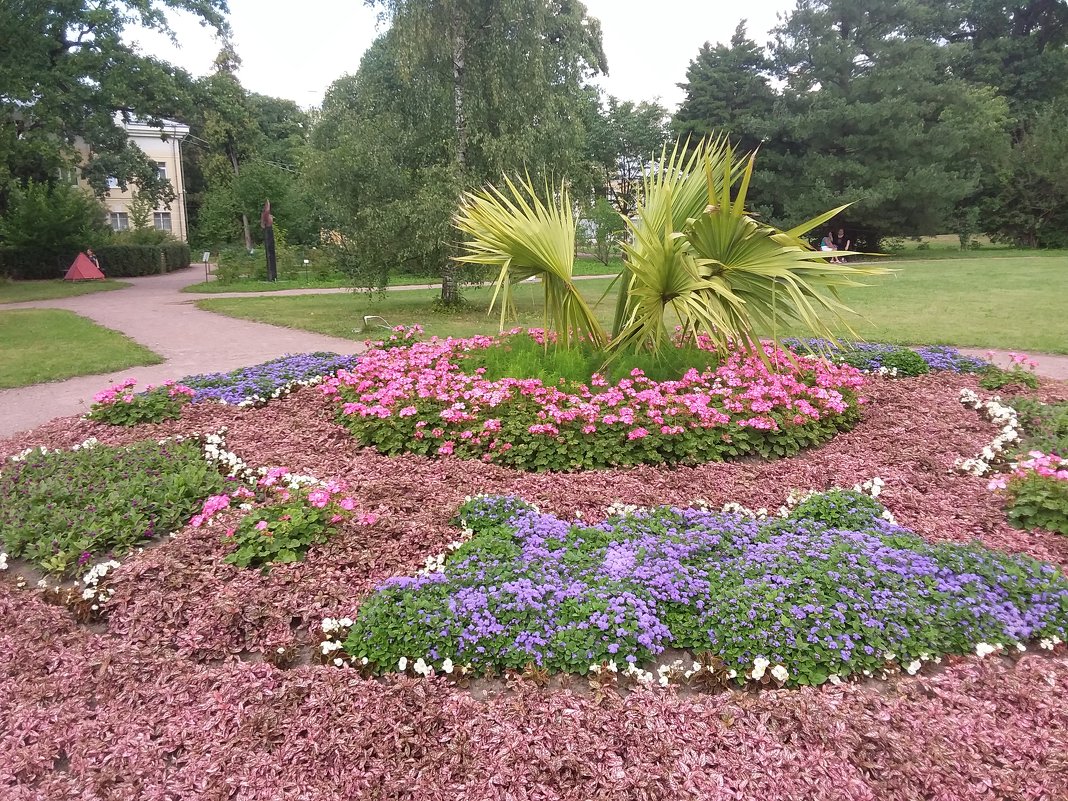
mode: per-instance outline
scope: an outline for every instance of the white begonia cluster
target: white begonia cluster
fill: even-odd
[[[882,377],[887,377],[896,378],[899,373],[898,368],[894,367],[889,367],[881,366],[874,370],[866,370],[860,371],[866,374],[876,375]]]
[[[754,680],[760,680],[764,676],[767,669],[770,665],[770,661],[763,657],[758,657],[754,659],[754,665],[750,673],[750,677]]]
[[[254,482],[256,473],[250,466],[234,453],[226,449],[225,436],[227,429],[223,427],[213,434],[209,434],[203,438],[203,447],[205,458],[209,461],[220,465],[226,469],[228,475],[249,483]]]
[[[428,557],[425,562],[424,567],[417,571],[416,575],[425,576],[443,571],[449,554],[456,551],[465,544],[465,540],[458,540],[450,543],[446,546],[447,550],[445,553],[438,554]],[[464,535],[469,538],[474,532],[470,529],[464,528]]]
[[[981,642],[976,645],[976,654],[981,658],[994,653],[999,652],[1004,647],[999,644],[990,644],[983,642]]]
[[[962,405],[983,412],[988,419],[1000,428],[999,434],[973,458],[958,458],[954,464],[955,470],[977,476],[982,476],[989,472],[996,461],[1001,458],[1006,446],[1020,438],[1020,426],[1015,409],[1002,403],[1000,396],[994,396],[984,402],[975,391],[965,388],[960,391],[959,399]]]
[[[1051,636],[1040,640],[1039,645],[1043,650],[1053,650],[1055,646],[1061,643],[1062,641],[1060,637],[1056,635]]]
[[[0,570],[4,570],[8,569],[7,556],[6,552],[0,551]]]
[[[96,564],[83,576],[82,581],[84,585],[81,595],[82,600],[94,602],[90,608],[94,611],[98,611],[99,605],[110,599],[115,593],[114,588],[101,588],[100,583],[109,573],[120,567],[120,562],[113,560]]]
[[[749,518],[761,520],[768,518],[768,509],[762,507],[754,510],[736,502],[726,502],[721,509],[721,512],[727,514],[737,514]]]
[[[266,404],[269,400],[278,399],[289,395],[301,388],[320,384],[324,379],[323,375],[307,379],[292,380],[274,389],[269,396],[259,395],[247,396],[233,406],[241,408],[253,407]],[[230,405],[224,400],[219,398],[218,403],[225,405]]]
[[[633,504],[627,504],[617,501],[608,505],[605,510],[606,517],[624,517],[631,516],[643,508]]]

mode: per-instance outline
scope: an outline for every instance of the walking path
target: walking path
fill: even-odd
[[[106,327],[119,331],[166,359],[162,364],[0,391],[0,438],[16,433],[58,417],[87,413],[94,394],[113,381],[132,375],[143,385],[203,372],[225,371],[262,362],[288,354],[327,351],[350,355],[363,349],[361,342],[222,316],[198,309],[194,302],[204,296],[181,293],[183,287],[203,280],[202,268],[195,267],[164,275],[125,279],[133,286],[119,290],[59,299],[3,304],[0,309],[53,308],[70,310]]]
[[[194,302],[205,298],[262,297],[261,293],[181,293],[183,287],[202,281],[202,265],[165,275],[126,279],[132,286],[120,290],[67,298],[0,305],[0,311],[24,308],[54,308],[70,310],[106,327],[119,331],[165,358],[163,364],[0,391],[0,437],[5,437],[59,417],[87,413],[93,395],[111,382],[129,376],[136,377],[142,385],[198,373],[222,371],[253,365],[288,354],[321,351],[354,354],[364,349],[361,342],[222,316],[198,309]],[[1053,378],[1068,380],[1068,356],[1029,354],[1039,362],[1038,373]],[[344,293],[351,289],[288,289],[266,294],[276,296]],[[1006,366],[1010,363],[1010,352],[994,350],[994,362]],[[390,291],[434,288],[433,284],[390,287]],[[961,349],[964,353],[984,358],[989,351],[982,349]],[[589,280],[613,276],[582,276],[575,279]]]

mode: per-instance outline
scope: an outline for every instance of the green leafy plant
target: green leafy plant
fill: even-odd
[[[1022,397],[1012,397],[1007,403],[1016,410],[1023,434],[1022,451],[1039,451],[1052,454],[1068,455],[1068,402],[1043,403],[1035,399]]]
[[[1007,509],[1007,517],[1014,526],[1024,529],[1039,528],[1058,533],[1068,535],[1068,480],[1053,478],[1032,473],[1024,477],[1015,477],[1009,480],[1007,487],[1009,501]]]
[[[838,288],[856,285],[857,277],[887,272],[879,267],[827,263],[828,258],[851,254],[814,251],[802,238],[808,231],[827,222],[846,207],[832,210],[786,232],[756,221],[744,208],[755,157],[737,162],[726,138],[700,141],[690,152],[680,144],[649,170],[635,220],[628,221],[631,241],[624,246],[626,260],[622,271],[611,342],[572,282],[575,235],[570,199],[565,187],[544,188],[548,201],[539,198],[529,180],[516,183],[506,179],[506,192],[492,187],[479,194],[467,194],[454,222],[468,238],[459,262],[494,266],[499,270],[492,304],[501,303],[501,330],[512,307],[512,286],[528,278],[539,277],[545,290],[545,325],[568,348],[574,334],[606,349],[607,354],[647,349],[662,353],[673,339],[672,325],[677,321],[685,336],[703,333],[724,349],[732,344],[751,347],[758,326],[776,333],[780,325],[796,322],[822,336],[835,337],[822,315],[828,314],[846,328],[842,315],[850,310],[837,299]]]
[[[874,352],[862,350],[844,350],[839,357],[840,361],[862,370],[875,371],[881,368],[893,371],[898,377],[917,376],[929,373],[931,368],[921,355],[911,349],[902,347],[891,347],[880,351]]]
[[[70,451],[31,451],[4,465],[0,478],[0,543],[7,554],[26,559],[51,574],[70,575],[92,559],[109,555],[118,556],[181,528],[206,497],[221,491],[225,481],[217,468],[206,460],[197,441],[144,442],[117,448],[103,446],[90,441]]]
[[[130,426],[148,422],[153,423],[180,418],[182,406],[190,402],[196,391],[180,384],[170,381],[160,386],[149,385],[146,391],[135,394],[132,388],[137,384],[136,379],[127,379],[122,382],[94,395],[94,402],[87,417],[91,420],[111,425]]]
[[[868,494],[854,490],[833,489],[822,493],[814,493],[802,501],[793,509],[788,518],[791,523],[804,520],[817,522],[832,528],[847,530],[862,530],[871,525],[872,519],[880,519],[886,511],[885,507]]]
[[[270,470],[259,482],[258,489],[268,495],[268,502],[247,513],[234,528],[227,530],[225,540],[237,547],[225,557],[224,562],[243,568],[262,567],[299,561],[311,546],[324,543],[355,508],[355,503],[338,484],[331,482],[323,484],[288,474],[283,467]],[[223,505],[211,503],[210,498],[200,517],[200,523]],[[361,524],[371,524],[375,519],[373,515],[360,515]]]

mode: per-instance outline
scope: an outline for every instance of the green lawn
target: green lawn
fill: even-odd
[[[127,282],[106,279],[94,281],[67,281],[59,279],[55,280],[25,281],[12,281],[0,280],[0,304],[52,299],[83,295],[97,292],[114,290],[129,286]]]
[[[0,388],[10,388],[63,379],[75,376],[102,373],[131,367],[161,363],[164,359],[119,333],[97,325],[71,312],[60,310],[31,309],[0,311],[0,341],[4,346],[0,351]]]
[[[306,280],[302,278],[294,280],[279,280],[275,282],[244,280],[225,284],[215,281],[202,282],[184,287],[182,291],[188,293],[205,293],[209,294],[234,292],[249,293],[266,293],[294,289],[314,289],[350,287],[351,283],[346,277],[336,276],[321,280]],[[606,275],[619,273],[623,263],[617,259],[606,265],[594,259],[584,257],[577,260],[574,275]],[[440,282],[434,277],[402,273],[394,273],[389,276],[389,286],[432,285]]]
[[[885,277],[870,279],[871,286],[845,291],[842,298],[859,313],[849,324],[866,340],[916,344],[946,344],[1068,354],[1068,252],[1033,255],[982,255],[981,251],[970,259],[884,261],[898,272]],[[363,315],[379,315],[392,325],[420,323],[429,334],[460,336],[497,331],[497,318],[485,315],[491,291],[485,287],[465,292],[470,307],[457,315],[434,312],[435,290],[389,291],[375,299],[361,294],[277,298],[221,299],[198,301],[199,307],[220,313],[359,340]],[[529,283],[519,287],[520,325],[541,325],[538,286]],[[581,281],[582,291],[591,302],[598,299],[610,282],[606,279]],[[614,292],[597,307],[598,316],[607,323],[612,314]],[[779,335],[804,332],[784,330]]]

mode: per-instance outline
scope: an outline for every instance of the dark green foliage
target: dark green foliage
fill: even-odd
[[[1068,458],[1068,402],[1050,403],[1046,404],[1030,398],[1014,397],[1007,401],[1010,406],[1016,410],[1022,430],[1021,452],[1035,450]]]
[[[107,278],[132,277],[170,272],[190,266],[190,247],[184,242],[171,241],[163,245],[106,244],[97,246],[94,251]],[[56,253],[47,248],[29,247],[0,247],[0,276],[18,280],[32,280],[61,278],[78,254],[78,250]]]
[[[6,463],[0,476],[0,547],[10,555],[26,559],[48,572],[69,577],[87,560],[108,556],[117,557],[181,528],[200,507],[204,499],[223,490],[224,480],[217,468],[206,460],[197,441],[178,442],[144,442],[117,448],[99,446],[44,453],[36,449],[19,461]]]
[[[862,530],[871,524],[872,519],[880,519],[886,510],[879,502],[869,495],[855,490],[834,489],[824,493],[813,494],[795,507],[790,514],[788,520],[793,521],[810,521],[820,523],[828,527],[846,530]]]
[[[1033,390],[1038,388],[1038,380],[1033,371],[1027,371],[1016,363],[1009,369],[1004,369],[992,364],[982,370],[979,380],[979,386],[985,390],[994,391],[1020,384]]]
[[[893,347],[877,352],[872,352],[861,350],[845,351],[839,356],[842,362],[863,370],[877,370],[881,367],[890,370],[897,370],[896,375],[902,377],[922,375],[931,371],[927,362],[917,353],[909,348],[901,347]]]

